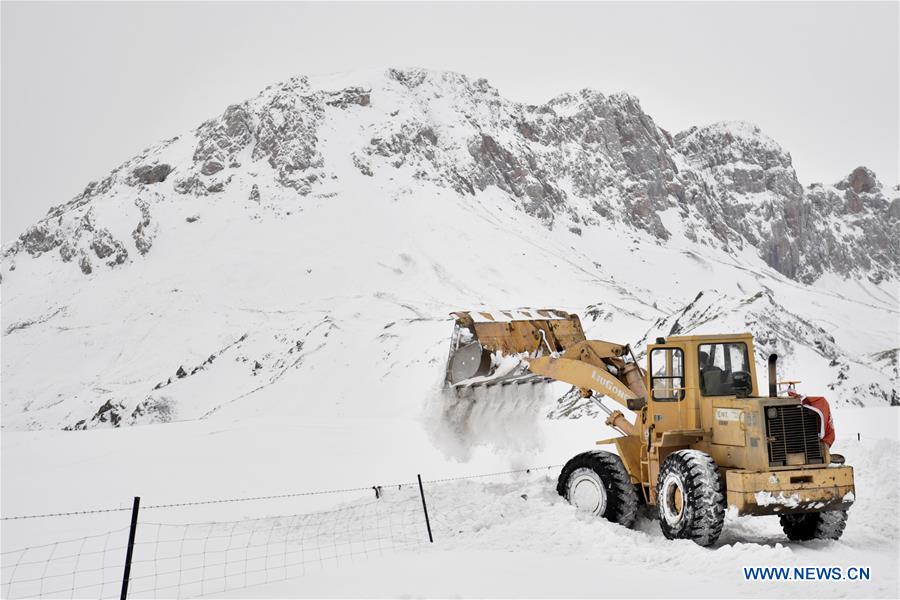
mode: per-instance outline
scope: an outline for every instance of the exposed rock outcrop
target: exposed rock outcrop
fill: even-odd
[[[154,165],[146,165],[136,168],[132,173],[133,177],[142,184],[149,185],[164,182],[173,169],[169,164],[156,164]]]

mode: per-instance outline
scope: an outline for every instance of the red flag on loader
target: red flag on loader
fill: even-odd
[[[803,406],[818,413],[820,418],[820,425],[819,436],[826,445],[831,446],[835,438],[835,433],[833,421],[831,416],[830,407],[826,398],[818,396],[807,396],[799,394],[793,391],[789,391],[789,396],[799,398]]]

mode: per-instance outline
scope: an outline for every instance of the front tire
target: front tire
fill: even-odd
[[[840,538],[845,528],[848,515],[847,510],[835,510],[837,511],[816,512],[796,514],[786,514],[780,515],[780,521],[783,529],[788,538],[793,541],[807,541],[815,539],[825,539],[836,540]]]
[[[629,528],[633,527],[637,517],[639,500],[636,489],[620,457],[607,451],[590,451],[578,455],[569,460],[563,468],[558,479],[557,491],[581,512],[602,517]]]
[[[668,455],[660,468],[657,486],[657,508],[662,532],[669,539],[690,539],[702,546],[709,546],[716,542],[723,528],[726,504],[724,483],[711,456],[698,450],[678,450]]]

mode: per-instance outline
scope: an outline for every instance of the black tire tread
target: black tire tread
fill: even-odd
[[[578,469],[585,468],[591,469],[598,475],[605,485],[607,493],[607,506],[603,517],[611,521],[629,528],[633,527],[638,516],[639,501],[637,491],[623,463],[618,455],[610,452],[599,450],[593,450],[576,455],[566,463],[560,474],[557,485],[557,493],[568,500],[568,480],[572,473]]]
[[[668,455],[661,466],[657,486],[658,493],[667,474],[673,470],[678,470],[682,475],[687,488],[684,503],[690,507],[689,514],[685,514],[684,526],[677,530],[671,528],[662,514],[662,506],[657,498],[661,527],[665,536],[670,539],[690,539],[702,546],[714,545],[723,530],[726,505],[725,485],[713,458],[706,453],[696,450],[685,449],[676,451]]]
[[[829,511],[805,513],[789,515],[780,515],[780,520],[783,531],[791,541],[807,541],[815,539],[836,540],[840,538],[846,526],[848,515],[846,510]]]

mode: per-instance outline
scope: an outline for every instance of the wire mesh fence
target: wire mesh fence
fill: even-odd
[[[121,586],[129,529],[123,528],[95,535],[16,550],[3,552],[0,561],[2,576],[2,597],[7,598],[72,598],[93,597],[104,598],[118,595]]]
[[[163,522],[153,519],[151,509],[241,501],[245,498],[180,503],[176,505],[153,505],[142,508],[136,525],[127,596],[133,598],[182,598],[208,595],[296,578],[318,569],[429,544],[430,535],[420,488],[416,482],[328,492],[374,491],[375,499],[357,500],[331,510],[235,520],[198,523]],[[129,527],[90,536],[2,552],[0,579],[0,595],[5,598],[106,598],[120,596],[129,540]],[[459,524],[456,520],[479,511],[478,503],[456,497],[444,486],[450,482],[546,471],[549,467],[540,468],[425,481],[424,496],[431,496],[428,507],[436,539],[455,534]]]
[[[263,518],[239,521],[192,524],[140,523],[141,537],[136,541],[129,597],[192,597],[294,578],[303,575],[311,568],[319,568],[331,564],[338,565],[354,557],[367,557],[428,542],[421,507],[414,502],[392,505],[375,500],[364,504],[323,512]]]

